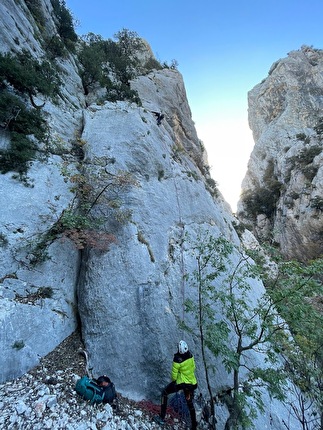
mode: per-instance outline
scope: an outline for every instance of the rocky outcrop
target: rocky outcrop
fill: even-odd
[[[176,70],[166,69],[153,71],[132,81],[130,86],[140,94],[142,106],[127,102],[92,103],[97,93],[91,93],[85,98],[75,56],[66,52],[54,62],[63,78],[56,99],[45,98],[39,93],[33,99],[41,108],[49,129],[47,142],[39,142],[39,154],[29,165],[27,174],[20,178],[14,171],[0,175],[1,224],[0,305],[1,360],[0,381],[5,381],[23,374],[73,331],[80,321],[94,371],[99,372],[108,364],[122,389],[135,397],[150,393],[156,377],[164,380],[169,371],[167,367],[159,365],[159,376],[155,374],[157,363],[147,364],[153,350],[160,356],[158,363],[172,356],[174,343],[180,335],[175,315],[183,309],[183,276],[187,270],[182,243],[185,232],[207,224],[236,242],[237,236],[231,224],[232,216],[208,174],[207,157],[196,134],[181,75]],[[35,10],[30,10],[24,2],[13,5],[10,1],[1,3],[1,51],[17,53],[28,49],[37,59],[46,57],[44,38],[51,34],[57,36],[56,23],[50,0],[38,3],[47,20],[42,34],[35,19]],[[77,214],[77,208],[84,203],[85,193],[91,206],[88,210],[99,223],[104,220],[103,230],[98,234],[83,224],[88,220]],[[119,363],[131,348],[132,354],[124,369],[128,381],[118,373]],[[10,146],[10,135],[4,126],[0,131],[3,150]],[[147,62],[151,54],[150,49],[144,56],[142,43],[140,55]],[[161,112],[164,116],[159,125],[153,112]],[[92,250],[84,250],[84,240],[93,245]],[[82,223],[82,236],[74,223]]]
[[[202,362],[199,341],[181,329],[177,321],[190,318],[183,311],[186,298],[196,298],[196,289],[185,280],[196,269],[196,260],[192,256],[185,237],[196,237],[199,230],[207,230],[215,236],[222,236],[237,246],[240,241],[233,224],[234,219],[209,173],[207,157],[193,124],[182,77],[179,72],[170,68],[143,69],[143,73],[128,81],[110,82],[114,96],[121,87],[125,94],[138,95],[137,104],[127,100],[108,102],[104,88],[84,91],[75,54],[65,50],[54,63],[61,78],[59,89],[54,97],[45,97],[39,92],[32,98],[43,111],[49,135],[38,143],[36,154],[29,162],[25,175],[10,170],[0,175],[1,230],[0,295],[0,383],[19,377],[34,366],[79,326],[89,358],[89,366],[95,377],[107,372],[116,384],[120,393],[133,399],[159,399],[160,389],[168,382],[172,357],[178,340],[185,335],[198,363]],[[5,0],[1,5],[1,52],[20,52],[26,48],[37,60],[46,55],[46,37],[52,35],[60,42],[51,1],[45,0],[37,3],[43,15],[35,15],[36,10],[27,7],[31,2]],[[282,430],[283,405],[264,397],[266,403],[272,405],[255,423],[260,429],[275,421],[275,429]],[[47,409],[54,409],[60,394],[37,386],[32,389],[41,393],[38,410],[40,415]],[[211,377],[214,390],[229,383],[230,377],[219,360],[214,365],[217,374]],[[262,283],[250,278],[250,301],[255,301],[264,291]],[[23,414],[33,417],[26,393],[26,404],[19,403],[15,419],[21,424]],[[5,123],[0,130],[1,150],[10,148],[10,134]],[[252,352],[244,358],[251,366],[265,363],[265,357]],[[152,65],[151,52],[142,42],[139,57]],[[201,364],[197,370],[200,391],[206,390],[205,376]],[[219,407],[219,429],[223,427],[229,412],[225,407]],[[31,378],[20,379],[23,388]],[[39,16],[47,18],[39,27]],[[232,263],[236,263],[237,255],[232,255]]]
[[[260,239],[278,244],[286,258],[296,258],[302,260],[316,257],[322,254],[323,249],[322,234],[323,220],[322,216],[323,204],[323,124],[322,107],[323,81],[322,77],[323,65],[323,51],[304,46],[300,50],[290,52],[287,58],[277,61],[272,67],[267,78],[249,92],[249,122],[256,142],[248,164],[248,170],[242,185],[242,197],[238,206],[239,218],[253,230]]]
[[[71,152],[76,133],[82,125],[82,110],[85,105],[81,82],[74,59],[68,56],[57,60],[57,66],[64,78],[64,82],[55,101],[45,98],[40,94],[34,99],[37,105],[45,104],[42,110],[46,119],[50,140],[40,143],[40,151],[36,160],[31,163],[26,176],[20,181],[15,171],[0,175],[0,202],[1,206],[0,219],[0,244],[1,248],[0,265],[0,335],[1,351],[0,382],[19,376],[38,363],[40,358],[52,350],[59,343],[75,330],[77,323],[76,288],[79,269],[79,252],[71,242],[53,241],[46,249],[41,246],[43,237],[75,198],[65,175],[66,167],[75,161]],[[45,56],[41,36],[33,16],[24,2],[15,2],[4,0],[0,6],[0,52],[16,52],[31,51],[36,58]],[[46,32],[55,34],[56,29],[50,0],[39,3],[46,17]],[[1,148],[7,148],[11,139],[5,128],[0,127]]]
[[[137,79],[132,85],[137,89],[143,105],[139,108],[125,102],[107,103],[102,106],[91,106],[85,116],[85,125],[82,138],[85,142],[85,163],[92,172],[95,164],[96,179],[108,173],[115,177],[122,172],[131,172],[132,180],[127,189],[119,191],[120,210],[124,213],[132,213],[131,219],[125,225],[111,217],[107,219],[106,229],[115,233],[118,239],[105,254],[92,251],[84,258],[84,272],[78,294],[84,341],[90,353],[91,366],[100,373],[108,366],[113,378],[120,378],[119,385],[123,392],[131,396],[157,395],[155,384],[166,379],[170,369],[161,364],[172,358],[172,347],[181,336],[176,319],[183,311],[184,300],[190,292],[183,279],[186,273],[192,271],[192,263],[188,258],[183,242],[186,234],[207,226],[217,234],[223,233],[233,241],[239,240],[231,224],[231,215],[216,203],[207,183],[194,159],[203,160],[200,145],[191,119],[181,76],[177,71],[162,70]],[[158,126],[152,111],[162,111],[166,116]],[[106,201],[96,207],[101,214],[107,214]],[[122,362],[122,378],[119,372]]]

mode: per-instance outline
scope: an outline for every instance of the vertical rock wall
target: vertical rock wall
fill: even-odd
[[[34,99],[37,105],[45,104],[41,111],[47,122],[49,137],[48,141],[40,143],[40,152],[36,160],[31,161],[25,180],[19,180],[19,175],[13,171],[0,175],[0,345],[1,352],[0,365],[0,382],[17,377],[39,363],[40,358],[51,351],[77,328],[77,313],[76,290],[79,268],[79,253],[69,241],[58,241],[41,250],[41,244],[44,237],[61,215],[72,203],[74,195],[71,191],[72,186],[66,172],[75,170],[76,161],[71,152],[72,143],[75,138],[75,132],[82,127],[82,110],[85,105],[81,82],[73,56],[68,56],[57,60],[57,66],[64,79],[55,101],[45,99],[40,95]],[[32,15],[25,2],[4,0],[0,5],[0,51],[14,54],[26,50],[37,58],[44,58],[43,38]],[[38,3],[47,19],[43,34],[50,35],[56,33],[50,0]],[[0,133],[0,147],[5,148],[10,145],[10,135],[1,124]]]
[[[293,51],[285,58],[276,62],[272,67],[267,78],[249,92],[249,120],[255,141],[255,146],[251,155],[246,176],[242,184],[243,194],[238,209],[239,217],[261,238],[278,244],[287,258],[309,259],[319,256],[323,250],[322,232],[323,188],[323,145],[322,136],[323,81],[322,77],[323,65],[323,51],[304,46],[298,51]]]
[[[83,281],[79,287],[80,312],[82,320],[82,331],[95,375],[103,372],[111,374],[121,390],[131,396],[160,396],[155,384],[162,386],[168,379],[174,348],[180,337],[188,335],[178,329],[178,319],[183,317],[184,301],[191,292],[183,277],[193,269],[183,242],[186,233],[192,234],[200,228],[210,228],[215,235],[222,234],[234,241],[239,241],[231,224],[232,216],[222,208],[222,197],[218,205],[208,188],[207,181],[198,167],[205,165],[205,155],[202,151],[191,119],[181,75],[176,71],[164,70],[139,78],[132,85],[136,88],[143,103],[142,108],[125,102],[105,103],[102,107],[90,106],[85,118],[85,126],[82,138],[85,142],[85,159],[89,172],[93,171],[93,163],[100,167],[94,174],[98,177],[107,172],[114,176],[124,172],[130,173],[134,182],[118,196],[122,210],[132,212],[131,220],[123,225],[108,217],[106,226],[116,233],[117,240],[105,254],[92,251],[84,260]],[[159,126],[153,111],[162,112],[165,116]],[[104,214],[106,202],[99,208]]]

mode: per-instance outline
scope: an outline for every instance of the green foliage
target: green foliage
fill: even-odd
[[[142,43],[140,38],[138,34],[134,31],[128,30],[130,29],[123,28],[122,30],[117,32],[114,36],[117,40],[122,52],[123,53],[125,57],[129,58],[135,55],[137,50],[141,47]]]
[[[252,418],[264,408],[261,397],[261,389],[266,388],[271,396],[283,400],[286,368],[279,368],[278,354],[291,352],[291,358],[301,348],[309,359],[314,350],[318,351],[322,345],[323,331],[322,313],[313,311],[313,299],[316,304],[323,295],[322,284],[323,261],[318,260],[308,265],[303,265],[299,263],[278,261],[276,265],[269,265],[258,251],[244,251],[236,248],[222,237],[214,238],[207,232],[198,236],[193,242],[189,240],[189,246],[196,261],[196,269],[188,278],[189,285],[197,290],[196,300],[192,298],[186,302],[186,311],[195,317],[196,325],[182,323],[182,327],[199,338],[202,348],[202,355],[208,384],[208,370],[210,365],[206,360],[205,347],[216,357],[219,357],[232,379],[231,411],[228,423],[233,429],[252,427]],[[257,368],[250,366],[246,355],[247,351],[264,354],[267,367]],[[265,282],[267,290],[255,298],[250,285],[251,278]],[[247,375],[241,380],[240,374],[242,368],[248,369]],[[296,365],[290,357],[285,359],[293,369]],[[293,337],[289,333],[286,322],[290,325]],[[320,410],[318,396],[315,403]],[[311,370],[315,367],[312,360],[310,366]]]
[[[311,164],[303,167],[301,170],[305,178],[310,182],[314,179],[319,169],[319,166],[315,166]]]
[[[51,36],[53,37],[47,38],[45,40],[46,43],[44,48],[46,52],[47,58],[52,61],[53,61],[58,57],[65,57],[67,52],[64,44],[62,40],[59,36],[55,35]]]
[[[318,196],[317,196],[310,200],[310,205],[311,207],[320,211],[323,211],[323,198]]]
[[[31,56],[31,54],[27,51],[23,51],[14,56],[10,53],[0,54],[0,81],[2,86],[9,84],[13,86],[15,90],[22,94],[26,94],[34,97],[38,92],[49,97],[53,96],[57,91],[60,82],[56,71],[48,61],[39,62]]]
[[[303,413],[311,402],[313,410],[317,412],[312,419],[314,428],[318,425],[323,416],[323,388],[322,384],[323,378],[323,310],[322,306],[323,288],[323,258],[303,264],[295,261],[283,262],[278,262],[278,276],[270,282],[269,286],[271,295],[279,312],[287,322],[293,335],[293,342],[288,339],[281,343],[281,353],[285,360],[285,369],[288,373],[289,377],[294,384],[298,402],[290,405],[293,412],[300,421],[309,424]]]
[[[37,24],[40,29],[44,27],[46,23],[42,8],[41,0],[25,0],[25,2],[30,12],[35,20]]]
[[[159,61],[153,58],[151,58],[145,63],[144,68],[147,69],[149,71],[154,70],[152,69],[161,70],[163,68]]]
[[[291,169],[296,168],[294,167],[299,166],[303,167],[312,163],[315,157],[321,153],[322,149],[321,145],[316,144],[316,145],[307,146],[300,150],[298,154],[294,156],[289,158],[289,160],[288,160],[291,165]]]
[[[211,237],[207,234],[200,233],[196,240],[192,243],[188,237],[185,238],[189,242],[192,255],[196,259],[197,267],[192,276],[187,278],[190,283],[197,287],[197,303],[191,299],[186,300],[185,305],[186,312],[193,313],[196,321],[196,327],[187,326],[183,320],[180,325],[189,332],[199,338],[201,342],[201,349],[204,369],[209,395],[211,410],[211,414],[213,418],[212,422],[215,423],[214,414],[214,397],[210,381],[209,368],[206,357],[206,347],[216,356],[222,353],[225,357],[230,352],[224,342],[219,341],[220,337],[215,334],[220,332],[225,339],[229,334],[228,326],[222,321],[216,321],[213,305],[215,290],[209,287],[216,278],[225,272],[227,268],[226,264],[228,257],[232,251],[232,247],[223,237],[215,238]],[[212,258],[216,252],[218,258]]]
[[[258,214],[265,214],[269,218],[271,218],[275,212],[277,199],[280,194],[279,192],[280,188],[280,184],[278,182],[275,189],[271,190],[263,187],[259,187],[252,191],[249,191],[242,194],[242,201],[245,208],[248,214],[255,220]]]
[[[106,86],[107,92],[107,100],[114,102],[118,101],[119,100],[128,100],[135,103],[140,106],[141,106],[141,101],[138,94],[136,90],[132,90],[128,84],[120,83],[114,83],[113,85],[112,81],[109,81]]]
[[[305,144],[309,144],[310,142],[310,137],[308,136],[304,133],[298,133],[300,134],[296,134],[296,138],[301,141],[303,141]]]
[[[0,247],[6,247],[8,244],[8,240],[6,236],[1,232],[0,233]]]
[[[232,225],[234,228],[239,237],[240,239],[247,228],[246,225],[238,221],[233,220]]]
[[[321,136],[323,132],[323,117],[322,117],[320,118],[319,118],[317,123],[315,127],[314,128],[315,132],[316,130],[317,135]]]
[[[27,170],[29,161],[34,160],[37,149],[36,145],[31,136],[40,139],[44,138],[46,131],[45,123],[41,116],[40,111],[36,109],[28,109],[21,99],[4,88],[0,92],[0,123],[10,134],[10,144],[9,149],[0,149],[0,170],[2,174],[12,170],[24,175]]]
[[[218,185],[216,181],[213,178],[209,177],[206,180],[207,188],[209,192],[210,192],[213,197],[217,198],[219,195]]]
[[[39,110],[35,109],[28,109],[25,103],[18,97],[8,90],[0,90],[0,122],[5,129],[11,132],[24,135],[29,135],[33,134],[38,140],[43,137],[45,130],[44,120],[42,118]]]
[[[122,210],[122,199],[117,196],[129,188],[137,185],[130,174],[123,172],[113,175],[106,172],[102,173],[97,172],[92,175],[85,175],[80,173],[74,174],[70,174],[65,170],[66,181],[70,181],[72,185],[71,190],[75,195],[75,199],[69,207],[63,211],[49,229],[38,237],[35,242],[27,244],[29,264],[36,265],[41,263],[48,259],[48,248],[52,243],[58,239],[71,241],[78,250],[89,249],[94,249],[98,251],[107,251],[110,245],[116,242],[115,234],[111,233],[110,227],[108,223],[116,228],[128,222],[131,218],[131,212],[127,210]]]
[[[36,107],[32,97],[40,93],[48,97],[53,96],[58,88],[59,80],[55,71],[48,61],[39,62],[32,57],[28,51],[23,51],[14,56],[10,53],[0,54],[0,123],[2,128],[9,132],[10,141],[10,145],[8,149],[0,151],[0,169],[3,174],[11,170],[17,171],[20,175],[25,174],[28,168],[29,162],[35,158],[37,150],[36,140],[41,140],[45,138],[46,132],[46,126],[39,108]],[[27,95],[33,107],[29,107],[26,98]]]
[[[13,132],[11,135],[11,142],[9,150],[0,150],[0,170],[2,174],[6,173],[10,171],[15,171],[20,174],[20,179],[23,180],[25,174],[26,174],[30,161],[35,158],[36,151],[34,146],[32,142],[26,137],[17,133]]]
[[[306,137],[307,137],[305,133],[297,133],[296,135],[296,139],[300,140],[305,141]]]
[[[88,212],[85,212],[71,208],[72,209],[65,210],[58,221],[51,230],[52,237],[55,238],[59,236],[64,239],[65,238],[70,240],[73,242],[77,249],[81,250],[87,247],[90,248],[94,248],[98,250],[106,251],[111,243],[116,242],[114,235],[105,232],[102,227],[103,223],[102,220],[97,220],[90,217]]]
[[[286,176],[286,180],[289,181],[293,170],[297,171],[301,171],[307,180],[311,182],[316,175],[318,170],[318,166],[313,165],[314,158],[322,152],[322,147],[318,144],[314,144],[312,145],[308,145],[304,147],[295,155],[287,159],[289,166],[289,172]],[[309,143],[308,141],[304,143]]]
[[[116,34],[117,42],[110,40],[104,40],[101,36],[90,33],[83,38],[82,48],[78,55],[79,60],[82,66],[80,72],[85,93],[86,94],[98,84],[102,87],[106,87],[107,91],[107,99],[111,101],[126,100],[141,104],[137,91],[131,90],[129,81],[135,77],[138,73],[139,62],[136,58],[136,51],[142,44],[141,40],[136,33],[125,29]]]
[[[98,83],[102,86],[105,86],[107,82],[107,77],[104,71],[103,64],[105,60],[107,61],[105,57],[104,48],[103,42],[101,38],[94,39],[94,35],[89,34],[88,37],[88,42],[83,43],[82,48],[78,55],[79,60],[82,66],[80,73],[85,93],[88,94],[90,90],[94,85],[94,84]]]
[[[77,35],[74,29],[73,18],[70,11],[66,6],[66,2],[63,0],[51,0],[51,2],[55,16],[57,20],[57,30],[59,35],[63,41],[65,46],[71,51],[74,52],[75,50],[75,44],[78,39]]]
[[[282,187],[282,183],[278,180],[274,172],[274,162],[271,160],[268,164],[267,168],[264,174],[264,186],[260,187],[261,186],[256,187],[253,191],[248,191],[242,194],[241,199],[247,213],[252,219],[256,219],[257,215],[264,214],[270,219],[272,218],[275,212],[276,208],[277,202],[280,196]]]
[[[136,92],[130,89],[129,82],[134,76],[134,61],[125,54],[120,46],[116,42],[109,40],[104,40],[99,36],[90,33],[87,37],[79,54],[79,60],[82,65],[80,73],[82,80],[84,89],[86,95],[97,83],[107,88],[108,99],[112,101],[128,99],[133,100],[137,94]]]

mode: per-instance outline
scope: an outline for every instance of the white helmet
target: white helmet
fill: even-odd
[[[183,340],[181,340],[178,345],[178,350],[180,354],[183,354],[187,352],[188,351],[188,347],[187,343]]]

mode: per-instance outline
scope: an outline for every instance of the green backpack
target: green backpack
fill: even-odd
[[[102,387],[98,386],[95,381],[94,381],[86,376],[84,376],[76,382],[75,390],[84,400],[88,400],[89,401],[93,404],[97,403],[101,403],[103,402],[105,393]]]

